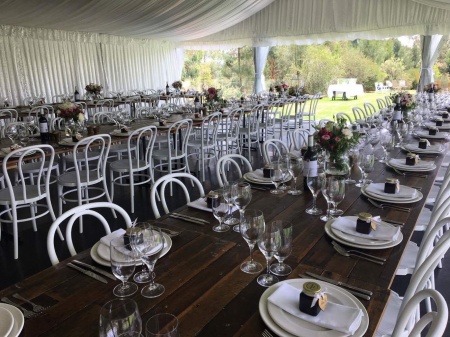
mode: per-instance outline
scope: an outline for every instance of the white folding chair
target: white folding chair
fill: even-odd
[[[157,219],[161,217],[156,200],[159,187],[159,194],[163,209],[165,214],[169,213],[169,209],[167,205],[165,189],[166,189],[167,185],[175,184],[182,189],[186,203],[188,203],[191,201],[191,197],[185,183],[180,179],[190,180],[191,184],[195,185],[199,193],[199,197],[204,197],[205,195],[203,187],[200,181],[194,176],[188,173],[173,173],[164,176],[158,179],[154,184],[151,189],[150,195],[151,201],[151,205],[155,218]],[[180,197],[179,193],[177,196]]]
[[[248,172],[253,171],[252,165],[244,156],[237,154],[230,154],[220,157],[216,165],[216,176],[220,187],[223,187],[223,185],[228,183],[227,175],[227,171],[230,171],[230,166],[237,171],[237,178],[241,178],[244,172]],[[239,163],[240,160],[241,166]]]
[[[55,231],[60,231],[60,225],[68,219],[66,230],[66,238],[67,246],[72,257],[77,254],[72,239],[72,229],[75,222],[77,220],[84,216],[91,216],[99,221],[103,225],[106,234],[110,234],[111,232],[109,224],[107,220],[97,210],[101,208],[108,209],[112,209],[117,212],[122,216],[123,220],[122,224],[126,227],[131,227],[132,222],[129,216],[125,210],[116,204],[107,202],[96,202],[75,207],[67,211],[56,219],[52,224],[49,229],[47,237],[47,251],[52,265],[55,265],[59,263],[54,244]],[[93,222],[89,222],[90,226]]]

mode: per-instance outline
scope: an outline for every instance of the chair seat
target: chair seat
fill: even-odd
[[[102,181],[103,179],[104,178],[95,171],[83,171],[81,172],[80,173],[80,182],[81,186],[87,186],[88,178],[88,173],[89,175],[89,185],[92,185]],[[76,187],[77,185],[77,174],[75,171],[71,171],[63,174],[58,177],[57,180],[58,184],[63,186],[70,187]]]
[[[398,316],[402,302],[402,298],[395,292],[391,291],[391,295],[387,303],[386,309],[382,317],[381,321],[375,334],[376,337],[391,336],[396,324]]]
[[[113,144],[115,145],[111,145],[110,149],[110,153],[127,152],[128,150],[127,144]],[[130,149],[135,150],[136,148],[136,146],[131,146]]]
[[[117,172],[130,172],[129,161],[128,159],[121,159],[123,160],[118,160],[111,163],[110,165],[110,169]],[[149,168],[150,164],[149,166],[145,161],[133,159],[131,162],[132,167],[132,171],[138,169],[143,170]]]
[[[13,191],[17,204],[23,204],[33,202],[42,199],[46,196],[45,193],[45,189],[43,186],[31,185],[26,185],[27,202],[24,201],[24,196],[23,189],[22,185],[18,185],[13,187]],[[8,189],[2,189],[0,192],[0,204],[7,205],[11,204],[11,200],[10,195]],[[40,195],[39,193],[40,190]]]
[[[189,147],[200,148],[202,145],[202,140],[198,140],[198,139],[196,140],[189,140],[188,144],[186,145]],[[215,144],[207,144],[207,142],[206,141],[203,145],[203,148],[206,149],[212,148],[215,147]]]
[[[252,129],[250,130],[248,129],[250,128],[246,127],[244,128],[239,128],[239,133],[242,134],[248,134],[249,132],[249,130],[251,135],[252,134],[257,134],[257,130]]]
[[[418,256],[419,250],[419,246],[415,243],[411,241],[410,240],[407,244],[406,248],[400,261],[399,266],[397,270],[396,275],[405,275],[412,274],[415,268],[416,262]]]
[[[35,161],[37,162],[29,162],[22,165],[22,171],[25,173],[37,173],[39,172],[41,167],[41,162],[39,161]],[[44,168],[43,166],[44,171],[49,169],[49,161],[45,161],[44,164]],[[59,164],[56,162],[54,162],[52,166],[52,169],[56,169],[57,168]]]
[[[425,231],[428,226],[429,223],[432,215],[432,211],[428,208],[424,207],[422,209],[415,226],[414,231]]]
[[[153,150],[153,153],[152,158],[158,160],[168,160],[169,158],[169,151],[167,148],[163,148],[161,149]],[[182,155],[174,156],[173,154],[172,159],[178,159],[187,157],[183,153]]]
[[[99,159],[100,155],[100,152],[98,151],[89,151],[87,157],[89,161]],[[84,153],[82,152],[80,152],[76,154],[76,160],[84,160]],[[73,156],[71,155],[67,155],[69,156],[65,156],[65,160],[68,161],[73,161]]]

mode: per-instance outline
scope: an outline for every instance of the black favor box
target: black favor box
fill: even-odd
[[[371,225],[371,221],[367,222],[365,220],[357,219],[356,226],[356,231],[359,233],[365,234],[369,234],[371,231],[372,230]]]
[[[422,149],[426,149],[428,144],[429,143],[425,140],[420,140],[419,143],[418,147]]]
[[[437,134],[437,130],[435,129],[429,129],[429,135],[436,135]]]

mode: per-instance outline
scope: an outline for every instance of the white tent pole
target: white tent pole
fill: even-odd
[[[257,94],[265,89],[265,81],[263,73],[267,59],[269,47],[253,47],[254,55],[255,80],[254,82],[253,93]]]
[[[421,35],[421,44],[422,48],[421,53],[422,65],[419,82],[417,90],[418,92],[422,91],[424,86],[430,83],[434,82],[433,66],[444,43],[446,39],[443,39],[443,35]]]

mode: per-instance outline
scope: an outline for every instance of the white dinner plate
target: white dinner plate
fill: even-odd
[[[346,233],[338,229],[331,227],[331,231],[337,236],[342,239],[348,242],[357,243],[355,244],[372,245],[384,245],[394,241],[390,240],[375,240],[356,236]],[[344,217],[355,222],[355,227],[357,218],[356,216],[346,216]],[[390,225],[387,223],[383,222],[383,225],[393,227],[395,226]]]
[[[427,147],[427,149],[422,149],[418,147],[418,144],[407,144],[402,146],[402,149],[408,152],[411,152],[419,154],[441,154],[445,152],[446,151],[445,147],[440,144],[438,144]]]
[[[12,314],[8,309],[0,307],[0,336],[8,337],[14,325],[14,319]]]
[[[391,159],[390,161],[385,164],[391,168],[395,168],[404,171],[423,172],[428,172],[432,171],[436,169],[436,166],[434,162],[429,166],[405,165],[407,164],[401,165],[400,165]]]
[[[249,182],[264,185],[273,185],[271,178],[266,178],[261,174],[257,174],[259,173],[254,171],[252,172],[248,172],[243,175],[244,180],[248,181]],[[291,180],[291,176],[288,176],[290,177],[286,179],[282,182],[284,183],[288,182]]]
[[[18,337],[23,328],[24,322],[24,318],[23,314],[20,310],[13,306],[5,303],[0,303],[0,308],[2,308],[6,309],[12,314],[14,322],[12,330],[11,330],[7,336],[8,337]]]
[[[131,130],[130,130],[127,132],[122,132],[119,130],[115,130],[111,132],[110,131],[110,135],[122,137],[127,137],[131,135],[133,131]]]
[[[379,195],[372,194],[368,194],[365,189],[367,188],[363,187],[361,189],[362,194],[371,199],[383,202],[388,202],[394,204],[406,204],[413,203],[419,201],[423,198],[423,194],[419,191],[417,189],[416,193],[416,197],[412,198],[403,198],[387,197],[383,197]]]
[[[12,152],[10,148],[1,148],[0,155],[0,157],[5,157],[11,152]],[[18,152],[18,153],[11,157],[16,158],[17,158],[21,156],[23,152]],[[36,153],[36,151],[35,150],[28,152],[28,155],[32,155]]]
[[[302,289],[304,283],[312,281],[321,285],[322,289],[327,289],[328,299],[333,302],[361,309],[363,313],[360,326],[352,337],[362,337],[367,330],[369,322],[367,311],[359,300],[345,290],[329,283],[313,279],[290,279],[278,283],[268,288],[262,295],[259,302],[259,311],[263,320],[271,330],[281,336],[285,336],[290,337],[294,336],[301,337],[344,337],[349,335],[341,332],[320,327],[316,325],[296,317],[290,314],[267,300],[270,295],[283,283],[287,283],[296,288]]]
[[[450,123],[445,123],[441,126],[436,126],[436,123],[428,122],[426,124],[425,122],[425,127],[429,128],[430,127],[436,127],[440,130],[450,130]]]
[[[330,219],[325,225],[325,231],[327,234],[329,236],[334,240],[347,246],[371,250],[377,250],[382,249],[391,248],[401,243],[403,239],[403,235],[400,231],[398,238],[394,241],[390,241],[385,244],[381,245],[370,245],[362,244],[341,239],[341,238],[334,233],[331,227],[332,222],[336,219]]]
[[[420,138],[437,139],[444,139],[448,138],[449,134],[448,132],[439,132],[435,135],[429,135],[428,131],[414,131],[413,135],[416,137]]]
[[[105,266],[110,266],[110,249],[99,241],[92,247],[90,253],[93,260],[98,263]],[[160,258],[168,253],[172,245],[172,241],[170,237],[166,233],[162,233],[164,238],[165,244],[161,254]],[[139,265],[143,263],[140,261],[136,263]]]

